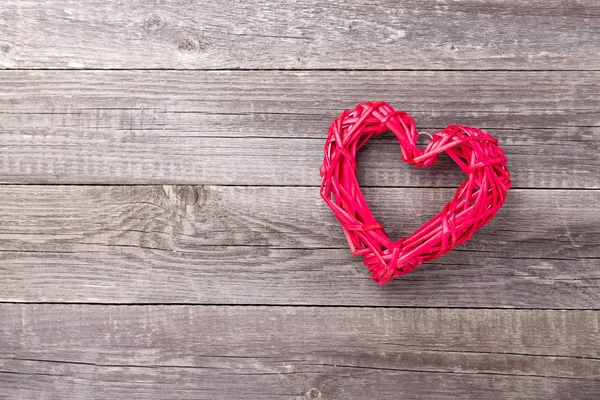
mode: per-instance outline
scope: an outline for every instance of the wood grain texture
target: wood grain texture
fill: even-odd
[[[594,399],[600,388],[600,313],[589,311],[414,309],[371,309],[280,307],[246,307],[11,305],[0,305],[0,384],[6,392],[29,399],[42,392],[45,398],[70,399],[103,398],[243,399],[250,398],[306,399],[306,393],[315,388],[324,399],[371,398],[385,399],[410,398],[500,398],[514,399],[561,398]]]
[[[369,99],[382,99],[415,116],[419,130],[431,131],[455,123],[483,127],[497,137],[506,152],[515,187],[558,188],[600,188],[600,160],[597,156],[600,121],[598,117],[600,72],[409,72],[153,71],[0,71],[0,113],[2,124],[0,132],[0,181],[16,183],[215,184],[255,185],[320,185],[318,169],[322,161],[322,148],[328,125],[343,110]],[[400,162],[398,143],[389,136],[371,140],[359,157],[359,179],[364,186],[454,186],[464,178],[458,168],[447,157],[428,170],[418,171]]]
[[[400,2],[344,0],[323,1],[311,0],[272,2],[256,0],[244,1],[136,0],[125,2],[114,0],[87,0],[74,5],[70,0],[36,1],[5,0],[0,7],[0,68],[175,68],[190,69],[248,68],[357,69],[598,69],[600,33],[600,6],[596,0],[548,0],[440,1],[412,0]]]
[[[287,0],[281,1],[117,0],[3,0],[0,5],[0,399],[372,399],[597,399],[600,387],[600,5],[596,0],[387,1],[381,0]],[[327,127],[341,111],[367,100],[383,100],[414,115],[420,131],[432,132],[454,122],[490,130],[505,149],[515,187],[497,218],[452,252],[381,288],[372,282],[360,259],[352,257],[337,222],[318,196],[319,170]],[[441,208],[464,178],[447,157],[425,171],[401,164],[399,146],[390,134],[371,141],[359,155],[359,178],[368,202],[393,239],[410,233]]]
[[[352,257],[338,223],[319,197],[318,188],[286,187],[148,186],[0,186],[0,301],[134,303],[273,304],[492,307],[600,309],[600,255],[597,239],[599,235],[600,191],[540,190],[510,190],[506,205],[493,221],[453,252],[382,288],[373,283],[360,258]],[[451,197],[454,189],[413,189],[365,188],[365,197],[393,239],[410,233],[438,211]]]

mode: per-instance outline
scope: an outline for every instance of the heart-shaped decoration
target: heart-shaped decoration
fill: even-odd
[[[323,179],[320,191],[322,197],[332,210],[341,224],[353,254],[363,256],[365,264],[372,273],[373,280],[382,285],[396,277],[408,273],[422,263],[436,259],[470,238],[476,230],[491,220],[502,206],[511,183],[505,156],[496,139],[486,132],[466,126],[450,125],[434,135],[423,151],[416,144],[418,135],[413,117],[404,112],[394,110],[389,104],[382,102],[360,103],[353,111],[346,110],[330,125],[324,151],[324,161],[320,171]],[[363,196],[356,177],[356,154],[369,138],[386,131],[392,131],[398,139],[402,152],[402,160],[419,168],[434,165],[440,152],[446,152],[461,168],[468,178],[458,187],[452,200],[434,217],[409,236],[396,241],[390,240],[381,224],[376,221]]]

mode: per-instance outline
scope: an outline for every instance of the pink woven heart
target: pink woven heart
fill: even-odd
[[[418,135],[413,118],[405,112],[394,110],[387,102],[361,103],[352,111],[346,110],[329,127],[321,170],[322,181],[321,196],[333,211],[342,226],[353,254],[363,256],[365,265],[372,271],[372,277],[378,284],[385,284],[395,277],[409,272],[422,263],[436,259],[470,238],[476,230],[491,220],[502,206],[511,183],[503,150],[489,133],[468,126],[450,125],[440,132],[435,133],[423,151],[416,144]],[[385,131],[392,131],[398,139],[402,152],[402,160],[418,167],[430,166],[436,162],[439,153],[446,152],[461,168],[468,178],[458,187],[452,200],[434,217],[409,236],[395,241],[390,240],[381,224],[374,218],[362,194],[356,178],[356,153],[369,138]]]

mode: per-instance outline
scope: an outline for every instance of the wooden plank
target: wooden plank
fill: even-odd
[[[381,0],[337,0],[325,2],[314,0],[267,2],[256,0],[231,2],[138,0],[125,2],[98,0],[88,0],[76,7],[68,0],[55,0],[45,3],[6,0],[0,9],[0,68],[179,68],[185,69],[254,68],[313,68],[424,69],[598,69],[600,34],[600,6],[596,0],[580,0],[575,3],[568,0],[499,0],[483,3],[477,0],[455,2],[412,0],[392,3]]]
[[[374,285],[360,259],[352,257],[341,231],[330,210],[322,203],[317,188],[291,187],[85,186],[19,186],[0,186],[0,291],[0,301],[134,303],[286,304],[395,306],[560,308],[600,309],[599,226],[600,191],[536,190],[512,190],[497,218],[456,250],[383,288]],[[369,188],[364,193],[375,215],[384,223],[391,238],[409,234],[437,211],[452,197],[453,189],[407,189]]]
[[[102,132],[104,139],[130,139],[134,133],[150,135],[149,128],[159,129],[165,136],[216,137],[322,138],[329,124],[343,109],[352,108],[359,102],[383,100],[413,115],[420,129],[433,129],[456,123],[478,126],[489,129],[547,129],[543,137],[532,135],[512,144],[550,142],[558,145],[561,139],[550,128],[576,128],[597,127],[598,92],[600,72],[506,71],[0,71],[0,81],[3,127],[12,129],[22,127],[32,130],[45,126],[49,132],[57,134],[61,131],[96,133]],[[589,139],[590,131],[566,131],[578,141]],[[104,133],[109,128],[119,132]]]
[[[371,398],[385,399],[410,398],[507,398],[511,399],[562,398],[593,399],[600,389],[600,312],[586,311],[419,309],[370,309],[281,307],[114,306],[34,305],[3,305],[0,311],[0,384],[8,398],[31,398],[42,392],[45,398],[149,398],[237,399],[256,398],[305,399],[312,388],[318,390],[323,399]]]
[[[176,71],[0,71],[0,105],[2,124],[0,135],[0,181],[16,183],[111,183],[142,184],[147,183],[269,185],[318,185],[323,143],[329,123],[343,110],[367,99],[381,99],[411,112],[422,130],[432,131],[452,122],[484,127],[498,137],[506,151],[516,187],[567,188],[600,188],[598,149],[598,121],[600,72],[322,72],[240,71],[236,72]],[[400,162],[398,144],[389,137],[372,139],[360,156],[359,170],[361,183],[367,186],[456,186],[464,178],[447,157],[429,171],[418,171]]]

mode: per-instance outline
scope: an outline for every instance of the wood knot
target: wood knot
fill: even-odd
[[[150,14],[146,19],[143,25],[143,29],[147,32],[153,32],[157,31],[166,27],[166,23],[159,15],[155,14]]]
[[[166,185],[162,186],[165,197],[169,200],[170,205],[175,208],[177,214],[181,216],[184,214],[188,216],[196,216],[200,214],[206,203],[208,198],[208,190],[203,186],[199,185],[195,186],[189,185]]]
[[[307,397],[312,400],[317,399],[321,397],[321,394],[319,390],[315,388],[311,388],[306,394]]]
[[[202,46],[201,42],[196,38],[194,37],[185,37],[180,39],[179,40],[177,46],[178,49],[183,52],[192,53],[196,52],[204,47]]]
[[[5,54],[9,54],[12,49],[12,46],[6,43],[1,43],[0,46],[0,52]]]

